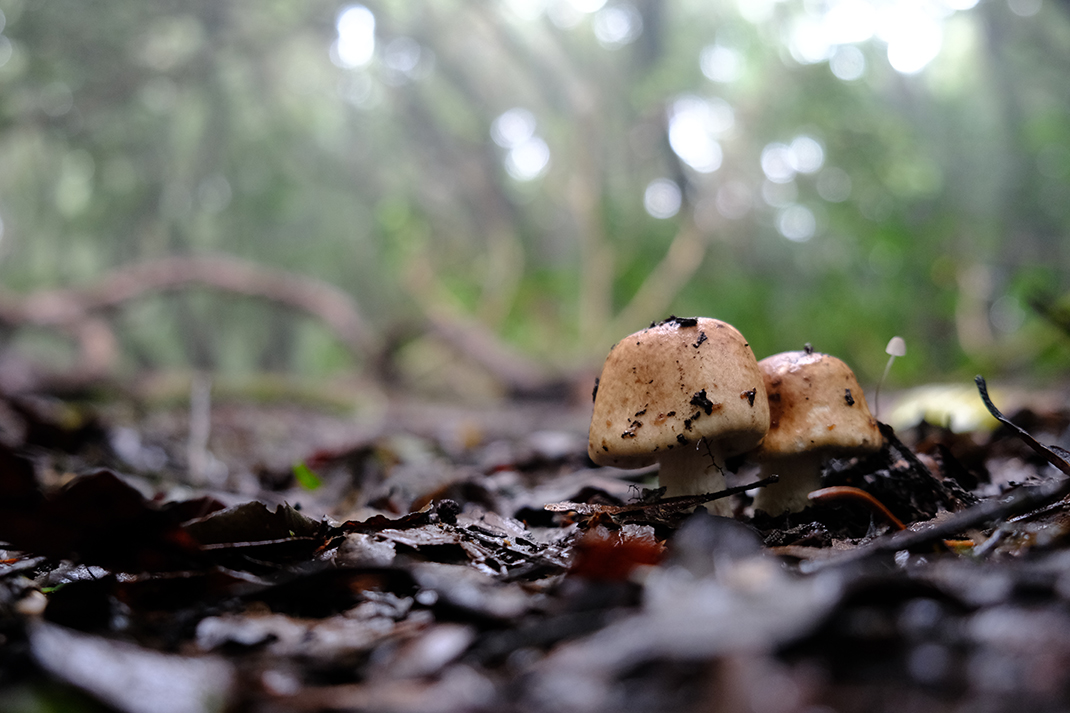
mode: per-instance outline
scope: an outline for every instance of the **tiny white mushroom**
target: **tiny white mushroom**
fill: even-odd
[[[893,336],[888,343],[886,347],[886,353],[890,355],[882,376],[876,388],[874,398],[874,411],[879,414],[880,404],[880,392],[883,385],[889,374],[893,363],[896,357],[901,357],[906,355],[906,347],[905,340],[899,336]]]

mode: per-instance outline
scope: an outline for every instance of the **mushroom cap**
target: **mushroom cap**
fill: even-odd
[[[817,352],[793,351],[771,356],[759,361],[770,405],[770,428],[761,446],[754,455],[755,460],[768,460],[806,453],[829,455],[874,452],[880,449],[883,438],[866,402],[863,391],[851,369],[838,358]]]
[[[741,333],[726,322],[710,318],[671,318],[628,336],[613,347],[606,360],[596,390],[589,439],[589,456],[598,464],[635,469],[655,462],[662,453],[693,444],[704,438],[726,456],[744,452],[758,446],[769,425],[769,409],[762,376],[752,351]]]

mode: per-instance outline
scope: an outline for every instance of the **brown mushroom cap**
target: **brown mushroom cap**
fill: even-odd
[[[795,351],[773,355],[759,362],[770,405],[770,428],[761,446],[753,456],[760,461],[807,453],[819,453],[825,455],[872,452],[879,450],[883,440],[876,421],[868,408],[863,391],[851,369],[838,358],[817,352]]]
[[[759,444],[769,425],[769,408],[756,358],[742,334],[729,324],[712,318],[672,318],[628,336],[615,345],[606,359],[597,388],[589,437],[589,455],[595,463],[633,469],[654,463],[660,454],[693,444],[703,438],[717,442],[721,454],[732,455],[750,450]]]

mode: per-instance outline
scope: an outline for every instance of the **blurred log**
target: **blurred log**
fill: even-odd
[[[570,380],[555,376],[540,364],[505,344],[486,325],[441,306],[427,306],[426,311],[428,333],[492,375],[503,385],[510,396],[522,398],[568,398],[572,389]]]
[[[88,378],[99,378],[110,372],[118,358],[117,339],[102,315],[130,300],[149,294],[181,290],[196,285],[245,296],[263,299],[307,313],[325,323],[340,341],[359,357],[366,360],[374,358],[381,348],[378,336],[369,326],[352,297],[339,288],[312,277],[266,267],[233,257],[169,257],[115,270],[88,286],[39,291],[24,295],[0,290],[0,324],[16,327],[32,326],[58,329],[71,335],[78,343],[81,357],[78,371]]]
[[[233,294],[262,299],[305,313],[323,322],[350,351],[382,376],[389,371],[382,365],[392,357],[391,348],[368,324],[354,299],[347,292],[316,278],[266,267],[233,257],[170,257],[118,269],[87,286],[39,291],[23,295],[0,289],[0,326],[53,328],[68,334],[79,346],[79,363],[73,373],[63,375],[64,385],[93,382],[111,374],[119,358],[118,342],[105,314],[138,297],[165,292],[172,292],[198,285]],[[501,342],[489,328],[476,321],[429,302],[422,305],[427,319],[418,330],[429,334],[491,374],[511,395],[526,397],[560,396],[570,385]]]
[[[93,313],[109,310],[129,300],[151,293],[180,290],[196,284],[232,293],[264,299],[306,312],[329,325],[339,339],[358,355],[367,356],[379,350],[378,340],[368,326],[352,297],[337,287],[312,277],[269,268],[233,257],[170,257],[119,269],[106,275],[96,283],[82,287],[42,291],[19,297],[10,293],[0,294],[0,321],[14,325],[49,326],[67,328],[83,322]]]

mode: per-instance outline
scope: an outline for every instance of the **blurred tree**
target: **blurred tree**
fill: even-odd
[[[305,3],[181,0],[153,3],[0,0],[4,21],[0,45],[0,280],[17,291],[85,283],[118,266],[173,255],[228,254],[318,277],[348,290],[384,336],[404,342],[428,320],[481,325],[522,350],[563,368],[596,363],[616,339],[672,312],[714,315],[739,325],[760,356],[808,342],[850,360],[870,381],[880,374],[888,336],[902,333],[911,349],[895,370],[905,380],[979,367],[1045,375],[1070,364],[1064,336],[1027,308],[1029,298],[1070,291],[1070,96],[1065,91],[1070,52],[1070,20],[1063,5],[1032,0],[878,2],[541,0]],[[317,373],[353,365],[323,326],[259,305],[194,292],[142,300],[124,308],[117,321],[129,363],[246,370],[264,368]]]

